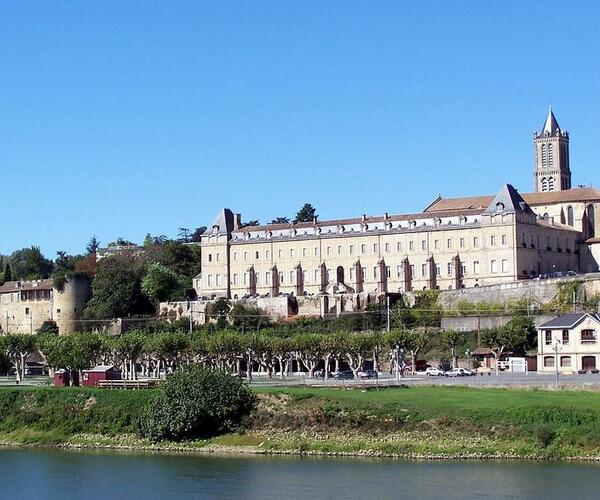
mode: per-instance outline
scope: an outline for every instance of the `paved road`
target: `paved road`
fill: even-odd
[[[462,385],[478,387],[538,387],[547,388],[556,387],[556,375],[551,374],[531,372],[526,374],[509,373],[476,375],[471,377],[430,377],[422,375],[408,375],[397,380],[394,376],[383,374],[377,379],[362,380],[358,379],[353,380],[313,379],[296,375],[285,379],[274,377],[270,379],[262,376],[256,377],[251,381],[253,386],[300,386],[323,387],[384,387],[400,385],[444,385],[449,386]],[[595,389],[600,390],[600,374],[572,374],[559,376],[558,387],[574,387]]]

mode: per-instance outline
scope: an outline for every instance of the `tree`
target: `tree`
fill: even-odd
[[[136,244],[132,242],[121,237],[118,237],[117,240],[108,243],[108,247],[120,247],[135,246]]]
[[[465,343],[465,333],[457,330],[445,330],[441,335],[441,342],[444,346],[450,350],[452,359],[452,367],[457,369],[458,365],[458,347]]]
[[[211,371],[197,365],[190,365],[180,372],[175,373],[169,377],[159,393],[142,417],[142,434],[154,442],[166,439],[175,441],[200,437],[205,437],[232,430],[241,422],[242,418],[249,414],[255,403],[256,397],[243,381],[220,371]]]
[[[251,221],[243,222],[242,221],[241,227],[258,226],[259,224],[259,220],[249,220]]]
[[[149,297],[152,302],[156,305],[160,302],[179,299],[183,294],[183,289],[185,285],[177,274],[165,266],[159,263],[152,263],[149,267],[142,281],[141,286],[143,292]]]
[[[428,332],[424,331],[410,330],[410,334],[409,349],[411,354],[412,362],[412,370],[413,374],[416,371],[418,354],[421,350],[427,346],[430,340],[430,336]]]
[[[178,238],[180,242],[185,243],[189,242],[190,240],[190,230],[187,228],[183,227],[179,227],[178,230]]]
[[[310,222],[317,218],[316,210],[310,203],[305,203],[302,208],[298,211],[296,215],[295,222]]]
[[[271,219],[271,224],[288,224],[290,221],[291,220],[287,217],[278,217],[272,220]]]
[[[220,298],[210,304],[209,311],[209,318],[216,319],[217,329],[223,329],[226,327],[230,311],[231,311],[231,305],[229,301],[225,298]]]
[[[88,242],[86,246],[86,250],[88,254],[91,254],[96,253],[100,245],[100,241],[97,239],[96,235],[93,235]]]
[[[201,240],[201,236],[206,232],[207,228],[206,226],[201,226],[197,228],[196,228],[192,234],[191,233],[190,241],[193,242],[200,242]]]
[[[25,377],[25,364],[28,357],[36,348],[36,339],[34,335],[16,334],[7,334],[7,335],[0,337],[0,347],[15,367],[17,384]]]
[[[48,278],[52,272],[53,268],[53,262],[44,257],[39,247],[34,246],[18,250],[12,253],[9,259],[14,279],[22,280],[25,279],[37,279]]]
[[[190,281],[195,276],[199,273],[201,268],[200,253],[200,248],[197,246],[186,245],[177,241],[168,241],[161,247],[157,260],[162,264],[174,272],[178,275],[183,277]]]
[[[93,284],[93,296],[86,306],[85,313],[86,317],[97,318],[115,318],[148,311],[148,303],[143,297],[141,291],[141,270],[133,258],[128,256],[110,256],[98,261],[96,275]]]
[[[7,262],[4,267],[4,282],[12,281],[12,273],[10,265]]]
[[[230,312],[232,324],[237,330],[250,331],[257,331],[270,325],[270,319],[268,313],[259,307],[245,304],[241,302],[236,302]]]
[[[481,330],[480,337],[482,345],[490,349],[495,359],[496,375],[499,370],[499,360],[505,350],[518,348],[524,346],[527,340],[527,336],[524,330],[513,325],[503,325],[505,326]]]

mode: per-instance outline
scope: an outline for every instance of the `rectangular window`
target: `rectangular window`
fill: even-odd
[[[474,237],[473,240],[473,246],[475,247],[479,247],[479,239],[478,237]]]
[[[376,265],[373,269],[373,276],[376,281],[377,278],[377,274],[378,276],[377,270],[378,272],[378,268]]]
[[[441,274],[441,269],[439,264],[436,264],[435,267],[435,272],[436,276],[440,276]]]
[[[331,253],[331,247],[327,246],[329,247],[326,247],[326,254],[328,257]]]
[[[427,275],[427,264],[422,264],[421,269],[422,273],[422,277],[428,276]]]
[[[506,259],[502,259],[501,263],[502,269],[502,273],[507,273],[509,272],[508,265],[508,260]]]
[[[314,279],[315,283],[319,283],[320,281],[320,269],[316,269],[314,272]]]
[[[386,266],[386,274],[387,278],[391,278],[391,271],[390,266]]]
[[[271,272],[269,271],[267,271],[265,276],[265,280],[267,285],[271,285]]]
[[[233,261],[237,261],[237,252],[233,252]]]
[[[255,259],[257,259],[258,261],[259,257],[259,252],[257,251],[255,251]]]
[[[502,235],[502,245],[506,245],[507,243],[507,237],[506,235]]]
[[[434,248],[436,251],[439,247],[439,240],[435,239],[437,240],[434,240]]]
[[[459,240],[459,244],[461,248],[464,248],[465,244],[465,242],[464,238],[461,237]]]
[[[238,283],[238,274],[233,274],[233,285],[237,285]]]
[[[493,275],[494,274],[498,272],[497,265],[497,261],[495,260],[491,260],[490,267],[490,271]]]
[[[318,247],[314,247],[314,256],[317,257],[319,256],[319,249]]]
[[[410,241],[409,244],[409,250],[412,251],[414,250],[414,245],[413,241]]]
[[[415,266],[412,264],[411,263],[409,270],[410,268],[410,277],[412,280],[412,278],[415,274]]]
[[[427,250],[427,242],[426,240],[422,240],[421,243],[421,249],[423,250]]]
[[[221,276],[220,274],[216,274],[215,279],[215,284],[216,286],[220,286],[221,282]]]
[[[220,254],[218,252],[216,255],[216,262],[219,262],[220,258]]]
[[[243,275],[243,284],[246,285],[248,284],[248,274],[246,271]]]
[[[255,281],[256,285],[259,285],[260,283],[260,273],[256,272],[255,275]]]
[[[545,345],[551,345],[552,343],[552,334],[551,330],[545,330]]]
[[[342,253],[342,247],[341,245],[337,247],[337,251],[338,255],[341,255]]]
[[[495,246],[496,244],[496,239],[495,235],[491,235],[490,240],[490,246]]]
[[[207,277],[207,286],[210,287],[212,286],[212,276],[210,273]]]
[[[294,271],[292,271],[294,270],[290,271],[289,276],[290,280],[290,284],[294,284],[295,282]]]
[[[452,248],[452,241],[451,239],[447,239],[447,247],[448,249]]]
[[[390,245],[389,243],[385,243],[385,252],[389,252],[390,250]]]
[[[350,255],[354,254],[354,247],[353,245],[349,245],[349,253]]]
[[[562,333],[562,344],[564,345],[568,345],[569,343],[569,330],[563,330]]]
[[[378,252],[378,245],[376,242],[373,246],[373,251],[376,255]]]
[[[364,254],[366,253],[366,246],[365,244],[361,244],[361,253]]]
[[[270,259],[270,252],[271,251],[267,250],[265,252],[265,257],[266,259]]]
[[[563,367],[571,367],[571,357],[569,356],[561,356],[560,359],[560,366]]]
[[[244,261],[247,261],[248,257],[248,252],[244,252]]]
[[[307,249],[305,246],[302,250],[302,256],[305,257],[307,256]]]
[[[293,258],[295,254],[295,253],[294,249],[290,249],[290,258]]]
[[[400,278],[402,274],[402,267],[401,265],[397,265],[397,277]]]
[[[591,329],[585,329],[581,331],[581,343],[584,344],[589,344],[596,343],[596,334],[595,330]]]
[[[351,268],[350,266],[350,280],[353,281],[354,281],[355,273],[355,269],[353,265]]]
[[[454,266],[452,262],[449,262],[447,265],[447,270],[448,276],[452,276],[454,273]]]
[[[397,242],[397,252],[401,252],[402,247],[401,242]]]
[[[554,356],[545,356],[544,359],[544,367],[554,367],[555,363]]]
[[[328,282],[332,282],[332,275],[333,277],[332,271],[331,269],[327,269],[327,274]]]
[[[282,284],[284,283],[284,274],[283,272],[279,272],[279,283]]]
[[[467,264],[463,262],[464,263],[461,263],[462,274],[464,277],[467,273]]]
[[[367,276],[366,267],[362,267],[361,271],[362,273],[361,277],[363,281],[365,280]]]
[[[278,257],[280,260],[283,256],[283,252],[280,248],[278,251]]]
[[[473,273],[475,274],[479,274],[479,269],[480,265],[479,261],[474,261],[473,264]]]
[[[212,254],[208,254],[208,262],[212,262]]]

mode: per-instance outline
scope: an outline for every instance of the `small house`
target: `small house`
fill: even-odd
[[[104,380],[121,380],[121,372],[112,365],[99,365],[91,369],[83,371],[83,385],[89,387],[97,387],[99,381]]]
[[[576,372],[588,372],[597,373],[600,365],[600,316],[596,314],[580,313],[574,313],[563,315],[543,324],[538,327],[538,366],[540,371],[561,372],[571,373]]]

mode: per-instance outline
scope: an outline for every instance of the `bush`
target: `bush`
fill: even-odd
[[[243,381],[220,371],[212,371],[197,365],[190,365],[183,370],[170,376],[157,397],[142,417],[141,428],[142,435],[154,442],[165,440],[176,441],[201,437],[206,437],[229,431],[238,426],[243,418],[249,414],[255,403],[255,396]]]

